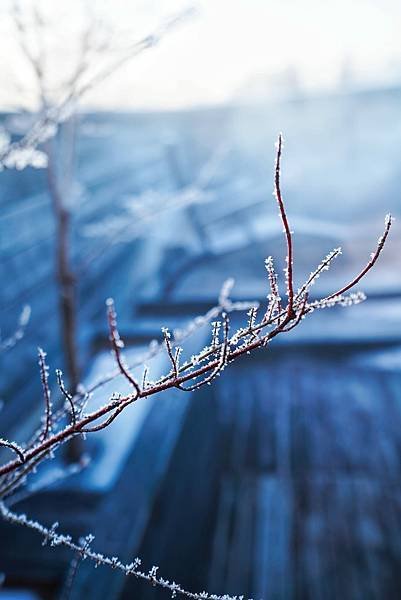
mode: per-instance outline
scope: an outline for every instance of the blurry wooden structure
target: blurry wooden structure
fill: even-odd
[[[359,322],[338,312],[331,322],[313,315],[314,330],[232,366],[213,386],[193,395],[167,395],[149,411],[112,487],[101,492],[62,486],[21,501],[14,506],[48,524],[60,520],[60,529],[77,537],[92,531],[96,534],[95,549],[130,562],[137,555],[142,557],[145,569],[158,564],[161,574],[196,591],[237,594],[264,599],[398,599],[401,582],[401,371],[358,365],[355,359],[369,349],[396,348],[400,343],[399,290],[391,289],[384,300],[377,289],[378,312],[362,313]],[[247,127],[253,123],[265,149],[238,151],[249,139],[243,136],[237,111],[232,108],[164,115],[88,116],[84,125],[91,133],[83,137],[79,178],[87,191],[77,216],[75,248],[78,259],[95,256],[80,285],[81,357],[84,366],[106,342],[103,300],[112,294],[116,299],[122,336],[134,345],[156,336],[163,324],[173,327],[206,310],[216,299],[204,296],[217,288],[228,275],[226,258],[248,257],[239,271],[241,295],[254,296],[254,282],[263,276],[263,258],[268,254],[260,226],[271,188],[266,160],[268,142],[275,137],[274,120],[259,131],[261,120],[259,111],[249,110]],[[60,366],[62,352],[57,340],[56,299],[51,262],[53,228],[41,173],[27,170],[20,174],[2,172],[1,207],[2,329],[15,321],[24,302],[32,305],[32,320],[23,343],[2,359],[2,392],[7,403],[1,415],[2,434],[21,434],[32,426],[41,408],[40,381],[36,366],[35,346],[42,344],[49,353],[51,369]],[[157,221],[155,228],[166,237],[157,245],[154,237],[143,236],[123,244],[87,238],[80,233],[86,225],[108,218],[122,207],[114,199],[138,195],[148,188],[173,191],[187,185],[227,131],[234,139],[229,173],[211,186],[220,200],[206,210],[200,205],[167,221]],[[43,598],[55,598],[61,589],[72,555],[43,545],[35,534],[0,523],[0,571],[7,573],[7,585],[26,585],[38,590]],[[70,599],[164,598],[163,592],[84,561],[80,566]],[[308,172],[312,181],[322,158],[305,151],[288,178],[298,224],[307,207],[311,214],[319,208],[321,189],[304,190],[302,177]],[[303,145],[308,129],[316,139],[315,113],[302,103],[276,109]],[[364,131],[364,119],[380,125],[365,158],[375,170],[374,180],[382,184],[380,165],[386,154],[376,149],[383,123],[374,116],[389,100],[372,96],[359,126]],[[338,118],[330,120],[335,100],[315,101],[321,121],[334,124],[330,133],[322,125],[327,160],[337,158],[334,134],[341,136]],[[344,223],[336,229],[313,236],[316,262],[341,240]],[[259,162],[247,171],[267,183],[256,188],[230,177],[247,159],[252,165],[255,152]],[[344,164],[331,174],[331,196],[325,199],[330,220],[339,209],[336,198]],[[375,221],[378,210],[374,191],[362,188],[358,197]],[[160,138],[165,129],[176,131],[180,141],[179,160]],[[397,202],[401,173],[396,169],[387,190],[393,202]],[[344,222],[353,217],[343,188]],[[275,252],[279,241],[273,228],[268,239]],[[387,93],[398,111],[400,91]],[[183,181],[177,173],[177,160],[187,175]],[[305,119],[294,118],[303,109]],[[255,295],[266,300],[258,288]],[[144,262],[151,270],[144,275]]]
[[[97,531],[96,548],[129,561],[136,555],[142,556],[145,568],[157,564],[162,574],[195,590],[236,594],[265,599],[320,598],[397,598],[400,586],[401,548],[401,373],[355,366],[353,352],[301,347],[296,350],[274,349],[234,365],[214,387],[199,392],[190,399],[185,396],[165,399],[151,411],[115,488],[103,497],[86,497],[56,490],[16,506],[20,510],[25,509],[47,523],[62,515],[60,527],[77,535],[92,530]],[[9,583],[34,582],[52,598],[61,582],[71,556],[62,551],[43,547],[37,535],[2,526],[1,568],[8,573]],[[96,570],[87,561],[80,565],[71,598],[163,598],[165,593],[102,567]]]

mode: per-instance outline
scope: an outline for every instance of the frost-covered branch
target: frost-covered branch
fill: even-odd
[[[172,344],[168,336],[164,333],[164,344],[172,367],[168,373],[153,381],[146,380],[146,385],[141,386],[133,377],[123,361],[121,350],[122,344],[118,333],[114,306],[112,301],[108,301],[108,320],[111,345],[119,371],[134,389],[125,395],[114,395],[101,407],[89,413],[82,412],[73,422],[51,433],[52,426],[50,399],[43,355],[40,355],[41,371],[46,407],[44,432],[40,440],[25,452],[25,461],[28,465],[44,452],[54,449],[76,436],[97,431],[106,427],[127,407],[140,399],[160,393],[172,388],[191,391],[211,382],[232,362],[241,356],[265,346],[278,335],[289,331],[299,324],[304,317],[315,309],[341,305],[346,306],[360,302],[364,297],[354,293],[346,294],[374,265],[382,251],[391,225],[391,218],[387,216],[383,236],[379,239],[378,246],[368,263],[361,273],[348,284],[332,294],[309,304],[307,290],[319,274],[327,267],[338,251],[326,257],[301,288],[301,292],[295,296],[292,281],[292,269],[288,269],[292,261],[292,235],[281,194],[279,172],[281,149],[281,137],[280,135],[277,151],[275,189],[284,230],[287,249],[286,266],[288,274],[286,284],[287,290],[287,304],[282,309],[279,304],[279,291],[274,269],[270,259],[267,264],[270,289],[268,309],[261,319],[257,320],[257,311],[252,308],[248,313],[249,319],[247,325],[236,330],[233,334],[229,335],[229,315],[224,310],[221,324],[212,326],[212,338],[210,344],[198,353],[179,364],[181,349],[173,353]],[[6,475],[20,468],[20,460],[14,460],[0,467],[0,475]],[[220,340],[218,331],[221,327],[224,333]]]
[[[72,422],[74,425],[76,422],[76,408],[74,404],[74,400],[72,394],[69,393],[65,386],[64,382],[62,378],[62,372],[60,369],[56,369],[56,373],[57,381],[59,388],[61,392],[68,404],[70,409]]]
[[[289,224],[281,191],[280,182],[281,159],[283,138],[281,132],[278,139],[275,169],[275,195],[279,208],[279,214],[283,225],[287,249],[285,273],[286,275],[286,293],[288,298],[287,307],[287,314],[291,319],[295,317],[294,308],[293,260],[293,254],[292,233]]]
[[[109,329],[109,337],[116,362],[118,365],[120,372],[129,382],[133,387],[137,394],[140,394],[140,388],[137,382],[129,372],[129,370],[125,363],[121,350],[124,346],[124,344],[120,337],[120,335],[117,326],[117,317],[114,306],[114,302],[111,298],[106,301],[107,307],[107,313]]]
[[[66,425],[63,417],[65,411],[57,418],[52,414],[47,368],[43,351],[39,351],[39,360],[45,403],[44,427],[33,439],[22,448],[13,442],[3,441],[3,445],[17,453],[17,458],[0,466],[0,499],[5,499],[24,483],[27,476],[62,445],[75,437],[95,432],[106,428],[129,406],[142,399],[174,389],[190,392],[212,383],[232,362],[265,346],[280,334],[287,333],[299,325],[304,318],[316,309],[337,306],[349,306],[361,302],[365,296],[360,292],[351,292],[352,288],[373,268],[382,251],[388,236],[392,221],[390,216],[386,217],[384,232],[365,267],[350,282],[331,294],[314,302],[309,302],[309,288],[340,252],[339,248],[327,255],[295,294],[293,284],[293,252],[292,235],[280,188],[280,164],[282,140],[280,135],[277,149],[275,186],[275,192],[283,225],[287,251],[286,262],[286,302],[283,307],[275,269],[271,257],[266,262],[269,286],[266,306],[258,317],[259,307],[248,303],[240,307],[248,312],[244,325],[231,332],[229,312],[240,308],[228,299],[232,281],[224,286],[219,299],[219,305],[202,318],[202,324],[212,320],[210,343],[195,355],[182,360],[183,348],[167,329],[163,329],[163,342],[158,347],[157,352],[164,348],[170,363],[170,370],[152,382],[146,369],[141,384],[132,376],[122,357],[122,343],[117,326],[116,312],[112,301],[107,301],[107,315],[111,347],[120,374],[129,382],[129,390],[125,395],[114,394],[100,407],[90,412],[85,412],[85,402],[78,408],[77,402],[65,389],[58,373],[58,382],[74,418]],[[129,565],[125,565],[116,558],[108,558],[91,550],[92,538],[78,544],[72,541],[70,537],[58,534],[56,525],[48,529],[24,516],[13,513],[2,503],[0,511],[5,519],[13,523],[24,525],[39,532],[54,546],[64,545],[99,564],[111,566],[165,588],[175,595],[179,594],[192,598],[230,598],[225,596],[192,593],[159,577],[155,567],[148,573],[140,571],[138,559]],[[190,327],[182,337],[192,332]]]
[[[171,344],[173,348],[187,340],[199,330],[215,319],[217,319],[222,312],[231,313],[235,312],[246,311],[259,304],[254,301],[232,301],[229,297],[235,282],[233,278],[229,278],[223,283],[218,300],[218,304],[209,309],[204,315],[200,315],[194,318],[182,328],[174,329],[171,333]],[[131,371],[136,368],[144,365],[151,360],[164,351],[164,344],[154,339],[150,343],[147,351],[136,358],[127,368]],[[109,373],[101,376],[90,386],[86,388],[82,385],[80,395],[91,394],[117,377],[121,375],[121,370],[118,368]]]
[[[180,585],[163,578],[158,573],[158,567],[153,566],[149,571],[142,571],[141,566],[141,559],[136,558],[130,563],[123,563],[117,556],[109,557],[92,549],[92,544],[95,538],[91,533],[75,542],[70,535],[58,533],[58,525],[57,521],[49,528],[34,520],[30,519],[24,514],[18,514],[10,510],[4,503],[0,501],[0,513],[3,519],[13,524],[24,526],[39,533],[43,538],[43,545],[49,544],[53,547],[66,547],[75,552],[83,560],[87,559],[93,562],[95,567],[102,565],[110,568],[119,570],[128,576],[132,576],[164,589],[170,593],[172,598],[179,596],[197,600],[245,600],[244,596],[217,595],[206,592],[195,593],[187,590]]]
[[[43,395],[45,403],[44,427],[43,429],[42,440],[44,440],[48,437],[51,432],[52,426],[52,411],[51,394],[48,381],[49,373],[49,369],[46,363],[46,353],[40,348],[38,348],[38,355],[41,379],[43,390]]]

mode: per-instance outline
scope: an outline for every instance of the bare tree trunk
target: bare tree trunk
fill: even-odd
[[[70,260],[70,232],[71,214],[65,204],[62,192],[59,185],[59,179],[57,171],[57,165],[53,140],[47,147],[48,162],[47,173],[48,186],[56,225],[55,243],[56,247],[56,275],[58,284],[59,306],[63,347],[69,387],[71,394],[75,396],[80,380],[80,371],[78,355],[77,330],[76,317],[77,313],[76,298],[76,280]],[[73,462],[78,461],[82,454],[82,441],[77,437],[70,441],[66,450],[66,457],[68,461]]]

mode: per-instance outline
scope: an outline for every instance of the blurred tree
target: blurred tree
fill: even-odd
[[[153,47],[189,13],[182,13],[161,25],[151,34],[138,41],[124,43],[119,32],[113,31],[90,9],[83,11],[82,25],[72,39],[67,40],[69,51],[73,58],[69,69],[57,68],[64,50],[59,47],[60,22],[53,22],[49,16],[40,10],[37,3],[23,3],[17,0],[13,5],[12,14],[20,50],[33,75],[35,112],[31,112],[24,108],[11,121],[19,130],[28,129],[20,140],[12,143],[6,131],[0,154],[0,166],[7,168],[23,168],[28,165],[46,168],[47,185],[56,227],[55,246],[55,271],[58,285],[59,307],[63,349],[69,390],[75,396],[81,379],[81,373],[77,332],[77,296],[78,271],[73,265],[71,243],[71,226],[73,210],[79,196],[79,186],[75,183],[74,172],[77,136],[78,106],[82,97],[143,51]],[[68,457],[72,460],[78,459],[80,454],[79,441],[76,437],[69,445]]]

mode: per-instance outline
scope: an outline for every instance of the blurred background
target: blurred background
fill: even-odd
[[[192,589],[262,598],[398,598],[401,581],[401,229],[401,76],[401,3],[391,0],[319,2],[315,0],[203,0],[190,6],[174,0],[70,2],[3,0],[0,9],[0,154],[1,352],[0,356],[1,436],[22,441],[33,431],[43,409],[36,346],[46,349],[51,372],[60,367],[71,392],[90,387],[114,368],[109,349],[104,299],[114,297],[129,364],[146,363],[155,375],[169,367],[162,352],[149,359],[163,325],[181,331],[216,304],[224,280],[235,277],[232,299],[266,301],[265,257],[273,255],[283,287],[285,247],[272,189],[277,133],[284,132],[282,188],[294,237],[296,283],[299,287],[329,251],[340,246],[344,252],[314,286],[313,297],[331,293],[361,270],[376,247],[387,212],[396,217],[387,246],[374,269],[359,286],[369,297],[361,306],[318,311],[288,335],[275,340],[270,347],[231,366],[214,386],[189,395],[172,392],[134,406],[105,432],[70,447],[37,474],[15,507],[77,536],[95,532],[95,548],[128,561],[140,555],[146,569],[158,564],[161,574]],[[69,553],[45,547],[34,533],[0,524],[0,571],[5,575],[0,598],[164,598],[165,592],[83,562],[68,590]],[[209,329],[199,320],[184,347],[190,355],[207,343]],[[126,387],[116,378],[96,390],[89,400],[92,406]],[[59,482],[59,474],[86,455],[91,461],[85,469]],[[16,142],[23,149],[14,155],[7,150]],[[234,312],[232,321],[241,325],[245,316]],[[29,137],[39,124],[34,144]]]

